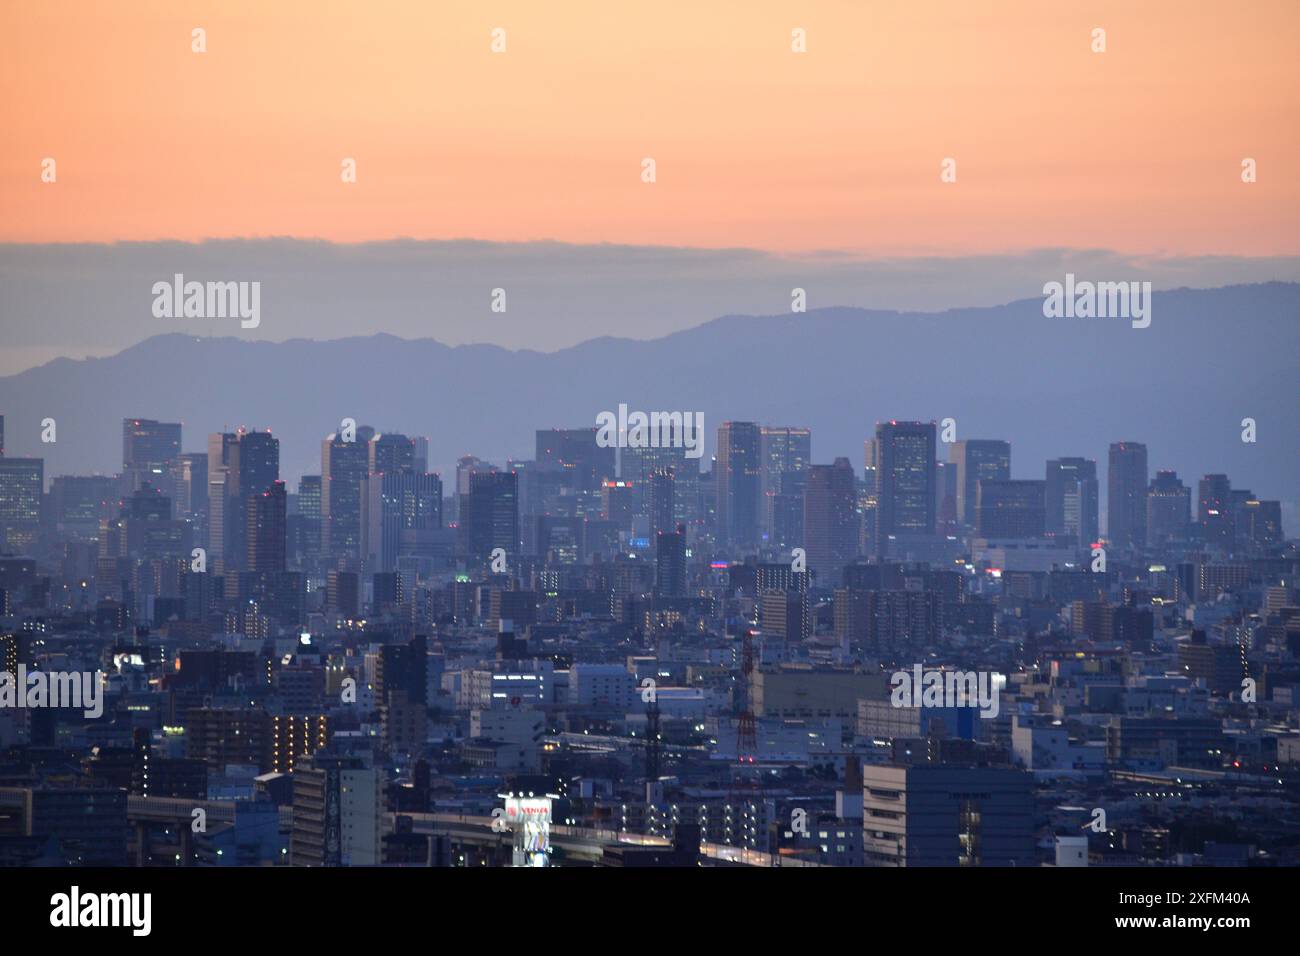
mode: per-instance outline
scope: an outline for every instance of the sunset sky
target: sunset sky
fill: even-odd
[[[1001,254],[1046,247],[1101,248],[1142,255],[1288,256],[1300,253],[1300,60],[1296,55],[1300,5],[1295,0],[1114,2],[922,0],[911,2],[722,2],[421,0],[417,2],[60,2],[6,3],[0,15],[0,85],[6,105],[0,164],[0,242],[29,243],[288,236],[355,242],[397,237],[756,248],[790,255],[832,249],[864,256]],[[1259,182],[1241,183],[1242,158],[1257,159]],[[940,183],[940,161],[957,159],[958,182]],[[641,158],[656,159],[658,182],[641,183]],[[358,183],[340,182],[343,158],[356,158]],[[791,53],[791,30],[806,29],[808,53]],[[191,53],[192,28],[207,30],[207,53]],[[1107,52],[1090,52],[1092,28],[1106,29]],[[506,29],[507,52],[491,53],[492,28]],[[41,161],[57,161],[57,183],[41,183]]]

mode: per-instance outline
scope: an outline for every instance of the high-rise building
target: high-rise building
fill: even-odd
[[[1075,535],[1079,547],[1087,547],[1099,540],[1099,490],[1095,460],[1076,457],[1065,457],[1047,461],[1045,480],[1045,531],[1051,535]]]
[[[123,420],[123,476],[129,483],[127,491],[135,491],[146,481],[171,497],[181,455],[182,427],[181,423],[165,423],[147,419],[129,418]]]
[[[293,799],[290,861],[292,866],[376,866],[382,863],[381,822],[385,807],[382,774],[373,767],[367,767],[361,758],[318,755],[312,757],[309,766],[298,766],[293,775]]]
[[[804,427],[776,426],[763,425],[761,429],[762,495],[772,495],[778,491],[782,474],[806,471],[811,464],[811,429]]]
[[[247,504],[247,555],[246,566],[249,571],[261,573],[283,572],[286,568],[286,516],[287,496],[284,482],[277,480],[260,493],[250,495]]]
[[[49,496],[50,502],[50,514],[60,532],[93,538],[102,519],[114,517],[119,499],[117,482],[115,477],[96,475],[92,476],[57,476],[52,478]]]
[[[44,460],[39,458],[0,457],[0,536],[3,549],[19,553],[29,550],[36,540],[39,529],[44,488]]]
[[[1108,513],[1107,541],[1115,547],[1141,549],[1146,545],[1146,493],[1148,482],[1147,448],[1144,444],[1133,442],[1116,442],[1109,445],[1108,480]]]
[[[480,472],[495,472],[499,470],[497,466],[471,455],[466,455],[458,459],[456,465],[455,491],[452,496],[452,503],[455,510],[454,517],[460,529],[461,548],[464,552],[464,516],[467,510],[467,502],[470,486],[470,479],[473,474]]]
[[[811,637],[813,632],[811,607],[808,592],[801,590],[787,590],[771,589],[762,592],[759,597],[761,628],[765,640],[770,638],[792,644],[799,644]]]
[[[536,431],[536,463],[543,468],[551,467],[560,469],[566,474],[566,484],[575,491],[581,492],[598,490],[602,481],[616,477],[616,450],[613,446],[601,447],[597,441],[598,429],[592,427],[573,429],[549,429]]]
[[[933,764],[908,765],[879,765],[863,767],[863,816],[865,863],[870,866],[897,867],[954,866],[1035,866],[1033,775],[1019,769]]]
[[[270,432],[241,431],[227,449],[227,472],[225,484],[226,499],[224,518],[226,525],[224,548],[225,570],[244,568],[250,547],[246,539],[249,522],[248,513],[250,500],[268,490],[279,478],[279,442]]]
[[[941,535],[955,536],[961,531],[957,508],[957,475],[958,469],[956,463],[947,461],[936,461],[936,487],[935,491],[936,521],[936,532]]]
[[[421,474],[409,469],[382,473],[371,473],[364,483],[362,522],[362,555],[369,571],[388,572],[396,570],[404,536],[411,540],[420,533],[442,528],[442,482],[438,474]]]
[[[875,438],[864,440],[864,466],[863,477],[858,492],[858,508],[861,519],[859,551],[865,554],[878,554],[877,539],[878,515],[878,479],[877,475],[878,455],[878,447]]]
[[[907,534],[934,535],[936,526],[935,503],[935,457],[936,431],[934,423],[891,421],[877,424],[876,440],[877,462],[877,500],[876,523],[877,550],[883,552],[887,538],[892,535]]]
[[[1001,480],[979,479],[976,489],[976,527],[980,536],[986,538],[1031,538],[1043,536],[1045,524],[1044,480]]]
[[[958,520],[968,527],[975,527],[977,522],[976,505],[977,482],[981,480],[1010,480],[1010,446],[1008,442],[999,440],[962,440],[951,443],[948,460],[956,466],[956,507]]]
[[[674,531],[658,531],[655,536],[655,590],[658,595],[669,597],[680,597],[686,594],[687,577],[686,570],[686,535],[684,526],[680,526]]]
[[[1252,496],[1234,510],[1234,525],[1237,541],[1248,546],[1267,550],[1282,545],[1285,539],[1283,535],[1280,500],[1259,500]]]
[[[393,433],[375,434],[368,443],[368,470],[370,474],[379,473],[383,474],[406,470],[413,471],[415,467],[416,441],[401,434]]]
[[[1203,539],[1207,547],[1225,551],[1231,550],[1235,536],[1231,499],[1232,491],[1228,477],[1223,474],[1207,474],[1199,481],[1198,494],[1198,521]]]
[[[238,441],[239,435],[234,432],[209,433],[208,441],[207,462],[208,502],[207,549],[210,570],[217,572],[224,570],[227,539],[229,535],[229,509],[227,505],[228,485],[236,484],[227,478],[230,465],[231,449]]]
[[[842,568],[858,556],[859,530],[856,496],[856,482],[852,466],[847,458],[838,457],[832,465],[813,465],[809,467],[804,502],[804,539],[808,566],[823,584],[838,581]]]
[[[765,512],[764,521],[768,531],[768,545],[777,550],[788,551],[805,545],[804,502],[809,472],[805,469],[801,471],[787,472],[779,477],[774,493],[766,496],[764,500]]]
[[[517,475],[507,472],[477,472],[469,476],[469,489],[460,523],[465,556],[475,561],[487,561],[495,549],[505,550],[512,567],[516,561],[520,546],[517,488]]]
[[[322,440],[322,458],[320,510],[322,555],[332,563],[341,561],[353,566],[361,560],[361,486],[368,474],[369,460],[368,445],[359,440],[347,441],[337,433]]]
[[[178,423],[166,423],[136,418],[123,420],[123,471],[139,468],[147,469],[157,466],[170,466],[180,457],[182,424]]]
[[[762,479],[761,428],[754,422],[726,422],[719,426],[715,469],[717,533],[720,541],[734,548],[749,548],[758,545]]]
[[[648,497],[650,476],[656,471],[671,470],[674,477],[674,498],[673,515],[675,523],[691,525],[697,522],[701,514],[700,500],[701,486],[699,459],[689,455],[685,443],[686,436],[682,426],[669,421],[663,424],[659,435],[649,434],[645,445],[635,447],[624,445],[619,452],[619,477],[632,483],[638,491],[638,516],[648,517],[649,502]],[[697,439],[702,442],[702,435]]]
[[[602,483],[602,501],[601,514],[602,520],[609,522],[619,531],[631,531],[636,511],[635,495],[638,489],[633,481],[620,479],[609,479]]]
[[[358,617],[361,609],[360,584],[360,576],[357,572],[332,570],[326,576],[326,609],[348,618]]]
[[[672,469],[658,469],[651,473],[646,484],[649,525],[649,532],[652,540],[661,532],[671,533],[675,531],[678,523],[675,518],[675,475]]]
[[[321,519],[322,481],[320,475],[301,475],[296,498],[297,510],[296,519],[301,522],[301,553],[303,558],[312,558],[320,553],[322,541]]]
[[[1175,471],[1162,470],[1151,480],[1146,499],[1147,540],[1149,547],[1158,547],[1172,540],[1186,539],[1190,523],[1190,490],[1178,477]]]
[[[191,516],[206,516],[208,509],[208,457],[206,451],[195,453],[184,453],[180,456],[179,471],[179,494],[177,498],[178,513]]]

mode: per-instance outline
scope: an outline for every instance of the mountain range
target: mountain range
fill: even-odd
[[[717,424],[730,419],[812,426],[814,461],[847,456],[860,474],[864,442],[880,419],[956,419],[956,438],[1005,438],[1012,443],[1012,477],[1041,479],[1046,458],[1073,455],[1097,458],[1104,494],[1107,445],[1120,439],[1147,443],[1151,470],[1173,467],[1190,486],[1206,472],[1222,472],[1260,497],[1282,499],[1286,531],[1294,535],[1300,507],[1300,425],[1296,413],[1300,325],[1300,284],[1272,283],[1155,292],[1151,326],[1140,330],[1117,318],[1045,318],[1041,299],[933,313],[831,308],[786,315],[729,315],[652,341],[599,337],[550,353],[483,345],[449,347],[431,339],[401,339],[385,334],[327,340],[255,341],[238,337],[238,322],[215,320],[213,337],[161,333],[105,358],[61,359],[0,379],[0,413],[5,416],[7,454],[45,457],[47,475],[117,471],[121,464],[121,420],[127,416],[184,422],[184,450],[205,451],[207,433],[241,426],[271,429],[281,440],[281,475],[295,484],[299,474],[320,472],[320,442],[347,416],[380,429],[430,437],[430,466],[447,474],[461,454],[496,461],[533,457],[536,428],[593,426],[603,410],[690,411],[704,413],[707,455],[712,454]],[[57,422],[56,442],[41,443],[42,419]],[[1242,442],[1243,418],[1256,420],[1257,442]]]

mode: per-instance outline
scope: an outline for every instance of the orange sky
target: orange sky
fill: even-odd
[[[867,254],[1006,252],[1045,246],[1104,247],[1137,254],[1300,254],[1299,1],[847,0],[797,3],[762,0],[639,0],[336,2],[281,0],[6,3],[0,15],[0,92],[6,105],[0,161],[0,241],[39,242],[286,235],[356,241],[398,236],[758,247],[787,253],[832,248]],[[640,182],[640,161],[648,155],[658,162],[658,183]],[[1241,159],[1258,160],[1259,183],[1240,182]],[[958,183],[939,182],[942,158],[957,159]],[[357,159],[358,184],[340,182],[342,158]],[[58,183],[40,182],[42,158],[56,158]],[[490,30],[507,29],[507,53],[490,52]],[[1090,30],[1107,29],[1107,53],[1090,52]],[[191,53],[190,30],[206,28],[208,52]],[[807,30],[808,53],[789,51],[794,27]]]

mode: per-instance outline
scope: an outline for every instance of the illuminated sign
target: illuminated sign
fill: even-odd
[[[505,814],[515,835],[513,858],[514,865],[520,867],[545,867],[549,865],[550,842],[549,836],[552,817],[552,801],[548,798],[526,798],[509,796],[505,798]]]

